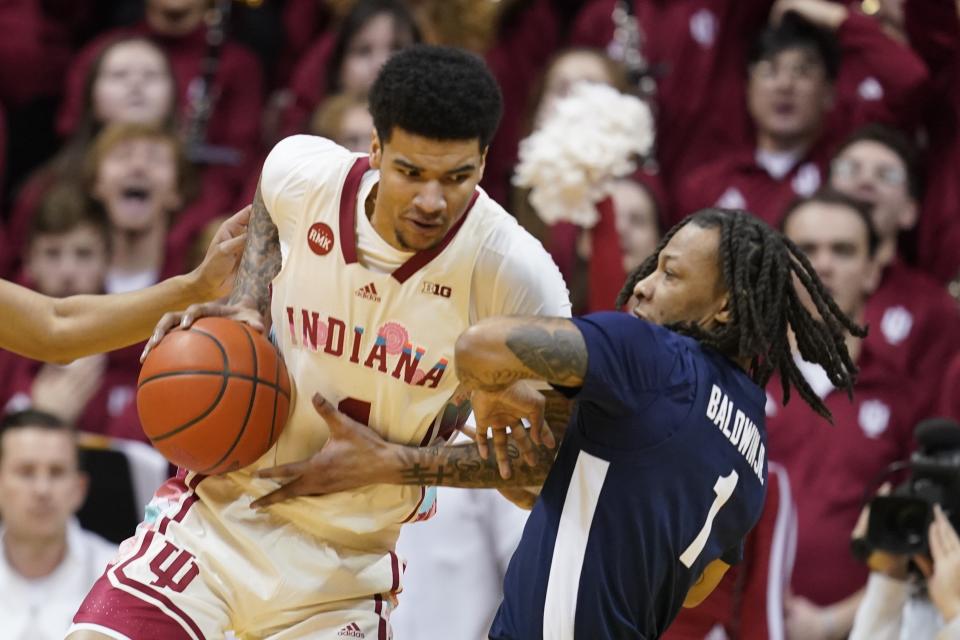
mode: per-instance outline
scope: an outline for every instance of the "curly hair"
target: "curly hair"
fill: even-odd
[[[502,97],[497,83],[481,58],[460,49],[427,45],[414,45],[395,54],[383,66],[370,92],[369,106],[377,134],[383,144],[389,142],[393,129],[398,127],[410,133],[436,140],[465,140],[478,139],[482,150],[488,146],[498,126],[502,112]]]
[[[630,274],[617,299],[618,308],[627,303],[637,283],[656,271],[660,253],[677,231],[690,223],[706,229],[717,228],[720,233],[718,257],[721,274],[730,296],[731,322],[709,330],[690,322],[668,327],[691,337],[729,357],[749,360],[748,375],[763,388],[774,373],[779,371],[785,404],[789,399],[791,386],[821,416],[832,420],[830,412],[802,375],[793,358],[789,337],[792,330],[801,357],[824,368],[834,386],[851,394],[857,370],[848,353],[844,339],[846,331],[863,338],[867,331],[849,319],[836,305],[803,252],[791,241],[746,211],[711,208],[692,214],[673,227],[662,239],[654,253]],[[815,318],[803,305],[794,285],[794,279],[807,291],[821,319]]]

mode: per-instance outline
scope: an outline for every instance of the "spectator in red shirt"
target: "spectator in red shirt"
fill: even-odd
[[[908,265],[898,254],[898,240],[901,234],[912,229],[917,222],[918,204],[921,200],[916,154],[909,142],[903,135],[878,125],[868,125],[844,141],[830,166],[830,184],[838,190],[872,204],[872,216],[879,236],[878,261],[882,269],[878,287],[867,302],[864,320],[871,329],[866,341],[875,356],[885,361],[895,373],[917,381],[925,402],[932,403],[943,372],[952,356],[960,351],[960,313],[944,287],[924,273]]]
[[[381,66],[394,53],[402,48],[421,41],[420,31],[409,9],[399,0],[360,0],[343,19],[336,31],[325,33],[313,43],[294,70],[290,86],[290,105],[281,117],[280,134],[285,136],[306,131],[310,116],[327,95],[343,92],[364,94],[368,92]]]
[[[84,181],[88,194],[103,206],[109,218],[111,232],[112,256],[106,279],[106,293],[119,293],[145,288],[165,278],[182,272],[188,247],[170,244],[168,233],[174,218],[183,205],[185,191],[189,190],[190,172],[180,141],[170,134],[148,125],[116,124],[105,129],[97,138],[88,155]]]
[[[754,126],[757,144],[743,146],[728,157],[704,166],[688,176],[680,178],[675,193],[676,217],[711,204],[744,207],[774,225],[782,209],[795,197],[809,195],[820,185],[833,142],[864,122],[879,119],[890,120],[913,109],[920,98],[927,74],[917,56],[885,35],[875,22],[840,5],[820,0],[780,0],[771,17],[780,22],[763,33],[751,54],[747,83],[748,110]],[[868,75],[878,91],[877,100],[862,98],[857,87]],[[842,67],[837,61],[840,50],[845,57]]]
[[[653,94],[657,121],[657,158],[668,188],[672,193],[677,187],[676,182],[698,167],[728,152],[731,147],[742,145],[749,137],[743,78],[750,44],[767,19],[773,0],[670,0],[590,0],[580,12],[571,31],[570,44],[600,49],[622,64],[630,56],[647,73],[641,83],[644,94]],[[624,8],[630,4],[637,29],[636,48],[631,52],[629,33],[633,21]],[[680,213],[671,216],[670,221],[683,217]]]
[[[369,112],[366,95],[350,93],[343,93],[328,97],[323,101],[310,118],[308,133],[327,138],[352,151],[362,153],[369,153],[371,142],[371,133],[374,127],[372,117]],[[260,179],[260,174],[256,172],[251,174],[237,199],[235,208],[240,209],[253,201]],[[195,243],[199,257],[203,255],[206,245],[199,241]],[[220,220],[215,219],[208,222],[207,229],[215,229]]]
[[[868,342],[847,334],[846,349],[860,370],[851,398],[835,389],[823,370],[802,360],[803,345],[798,345],[796,364],[810,388],[821,397],[834,416],[832,428],[801,402],[781,403],[779,379],[772,379],[768,386],[767,424],[770,457],[784,465],[797,491],[798,539],[796,563],[792,579],[792,594],[786,601],[787,636],[815,639],[842,638],[849,632],[868,571],[849,551],[849,537],[860,511],[865,489],[889,463],[906,458],[913,447],[912,433],[919,409],[914,403],[912,380],[898,375],[872,353]],[[864,318],[868,298],[877,281],[878,267],[875,258],[879,242],[867,205],[828,190],[796,203],[786,214],[783,223],[784,232],[808,258],[841,311],[858,323]]]
[[[60,151],[47,166],[35,172],[18,193],[11,216],[9,229],[11,246],[18,248],[23,246],[33,217],[51,184],[64,180],[77,180],[82,172],[84,159],[94,138],[105,125],[112,123],[143,123],[173,129],[175,114],[175,86],[168,59],[161,49],[147,39],[137,36],[116,40],[101,50],[84,82],[82,109],[77,127]]]
[[[811,195],[821,184],[821,167],[826,161],[821,138],[827,114],[833,103],[833,84],[839,68],[839,54],[836,40],[830,32],[812,24],[794,14],[787,14],[779,24],[764,31],[752,51],[748,73],[747,98],[749,112],[756,130],[756,147],[733,152],[726,158],[705,166],[683,179],[675,196],[674,215],[680,217],[709,205],[748,210],[774,225],[783,210],[795,197]]]
[[[121,36],[140,35],[154,41],[169,57],[178,92],[179,113],[183,116],[184,130],[189,130],[197,105],[192,102],[200,92],[204,70],[211,47],[204,18],[209,3],[205,0],[145,0],[145,19],[140,23],[108,32],[86,45],[75,57],[68,73],[64,99],[58,118],[58,128],[62,135],[69,135],[78,126],[82,107],[84,83],[93,62],[104,46]],[[260,144],[260,124],[264,95],[264,79],[260,61],[253,53],[241,45],[228,40],[220,48],[210,94],[213,102],[203,142],[223,155],[222,159],[207,158],[210,162],[207,173],[229,191],[228,204],[245,179],[258,155]]]
[[[613,184],[611,196],[596,204],[599,220],[591,229],[585,229],[571,223],[563,222],[546,227],[529,201],[527,189],[514,189],[512,208],[521,224],[543,242],[559,267],[570,289],[575,313],[612,309],[626,274],[641,263],[655,248],[660,236],[664,197],[656,177],[639,170],[635,175],[618,180]],[[531,107],[525,117],[527,135],[538,128],[554,109],[557,101],[567,96],[576,84],[587,82],[609,85],[621,91],[626,90],[626,78],[623,68],[598,50],[575,48],[562,51],[552,60],[531,99]]]
[[[6,413],[33,407],[50,413],[86,432],[144,439],[140,428],[117,430],[117,420],[134,398],[138,370],[113,354],[86,357],[68,365],[45,364],[3,351],[0,356],[0,405]],[[61,182],[48,193],[37,216],[33,219],[26,248],[25,269],[29,284],[42,294],[57,298],[80,294],[102,294],[105,290],[105,279],[110,260],[110,228],[105,212],[95,203],[86,198],[76,185]]]

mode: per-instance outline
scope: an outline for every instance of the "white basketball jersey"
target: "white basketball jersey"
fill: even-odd
[[[252,478],[251,470],[305,459],[321,448],[328,435],[327,427],[312,405],[311,398],[317,391],[343,412],[368,425],[389,441],[411,445],[425,445],[446,434],[465,418],[452,409],[440,415],[458,384],[453,365],[455,339],[470,325],[472,278],[479,254],[493,234],[522,233],[515,220],[478,188],[464,213],[435,248],[419,252],[390,274],[370,270],[357,260],[356,217],[366,215],[358,191],[369,166],[368,156],[351,153],[327,141],[314,138],[309,144],[315,153],[300,153],[296,161],[267,161],[260,186],[264,201],[279,229],[283,261],[281,271],[273,282],[271,314],[274,334],[296,390],[289,418],[277,445],[252,467],[229,475],[253,499],[276,487],[275,483]],[[421,487],[378,485],[332,495],[289,500],[270,508],[271,513],[307,534],[354,549],[392,549],[401,524],[424,514],[430,502]],[[207,480],[197,490],[206,501],[219,498]],[[235,506],[225,509],[246,518],[245,512]],[[227,491],[218,499],[225,502],[234,491]]]

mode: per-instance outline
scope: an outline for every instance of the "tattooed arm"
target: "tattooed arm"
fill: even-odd
[[[228,301],[228,305],[243,306],[256,310],[269,326],[270,304],[270,284],[280,270],[281,258],[277,227],[273,222],[264,202],[259,185],[253,203],[246,246],[241,261],[235,285]]]
[[[166,313],[159,321],[141,357],[142,362],[147,355],[162,339],[166,333],[178,326],[185,328],[201,317],[220,316],[244,322],[257,330],[266,332],[270,325],[270,283],[280,270],[281,260],[278,232],[265,205],[258,185],[247,229],[245,247],[241,259],[233,289],[226,303],[213,302],[190,305],[185,311]]]
[[[579,330],[569,319],[534,317],[502,317],[485,320],[471,327],[461,335],[456,344],[455,361],[459,379],[467,388],[491,392],[502,390],[519,380],[542,380],[561,386],[572,387],[581,386],[587,367],[587,348]]]
[[[502,477],[495,462],[481,458],[474,444],[420,448],[385,442],[376,432],[345,415],[316,393],[313,398],[314,407],[329,428],[329,438],[320,451],[305,460],[259,471],[257,476],[289,482],[252,503],[252,508],[260,508],[297,496],[326,494],[376,484],[465,487],[470,488],[509,488],[540,487],[554,461],[554,452],[544,447],[536,448],[536,462],[532,465],[515,464],[516,471],[508,480]],[[544,412],[545,420],[559,440],[563,436],[573,403],[555,391],[547,391]],[[514,445],[510,454],[519,459],[522,453]]]
[[[507,454],[512,462],[513,471],[507,479],[503,477],[496,461],[489,457],[481,457],[476,447],[472,444],[421,448],[409,447],[395,447],[388,458],[387,468],[391,470],[390,484],[446,486],[470,488],[538,487],[542,484],[554,461],[556,451],[543,445],[533,445],[531,449],[533,456],[527,455],[513,442],[507,442]],[[558,442],[563,438],[574,403],[554,390],[541,391],[545,398],[544,421]]]

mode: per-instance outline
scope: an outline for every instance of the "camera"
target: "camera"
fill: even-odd
[[[933,418],[919,422],[914,433],[919,447],[907,462],[896,463],[888,468],[887,474],[909,468],[910,474],[906,481],[899,485],[887,496],[875,496],[871,502],[865,545],[870,549],[901,555],[928,554],[928,532],[933,519],[933,506],[939,504],[955,528],[960,529],[960,424],[949,419]]]

